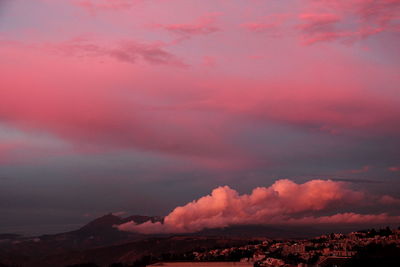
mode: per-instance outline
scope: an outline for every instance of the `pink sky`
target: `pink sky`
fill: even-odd
[[[38,207],[46,215],[45,199],[67,184],[73,190],[84,180],[92,189],[87,209],[104,210],[96,200],[113,180],[116,191],[128,188],[127,183],[150,203],[154,192],[168,201],[155,200],[142,213],[163,213],[207,193],[214,188],[227,184],[244,192],[258,186],[267,186],[281,177],[303,182],[317,177],[323,179],[345,179],[374,192],[399,197],[400,184],[398,180],[400,161],[400,125],[399,62],[400,0],[297,0],[293,1],[237,0],[60,0],[0,1],[0,174],[8,178],[1,181],[12,204],[19,195],[37,199],[37,194],[22,189],[36,179],[41,186],[52,185],[37,202]],[[136,209],[136,197],[130,197],[106,205],[106,209]],[[77,203],[72,203],[67,212],[85,213]],[[28,207],[18,204],[18,209],[6,211],[15,216]],[[172,182],[173,186],[164,192],[162,184]]]

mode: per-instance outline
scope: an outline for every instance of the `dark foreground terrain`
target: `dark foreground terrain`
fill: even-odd
[[[263,226],[239,226],[220,229],[209,229],[195,234],[185,235],[146,235],[120,231],[112,226],[129,221],[134,221],[139,224],[149,220],[154,221],[162,221],[161,217],[135,216],[124,218],[108,214],[93,221],[75,231],[53,235],[44,235],[36,237],[23,237],[13,234],[0,234],[0,267],[63,267],[68,266],[85,267],[140,267],[159,262],[185,262],[246,261],[255,266],[297,266],[301,264],[308,266],[400,266],[400,231],[387,228],[379,230],[369,230],[353,232],[349,234],[333,234],[323,235],[316,238],[309,238],[320,234],[325,229],[307,229],[299,228],[285,229]]]

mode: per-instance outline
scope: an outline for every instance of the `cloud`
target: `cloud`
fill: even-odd
[[[369,171],[370,171],[371,167],[369,166],[364,166],[360,169],[349,170],[348,173],[354,174],[365,173]]]
[[[240,26],[245,29],[252,32],[259,33],[268,34],[269,36],[276,37],[281,37],[282,33],[280,28],[285,21],[291,16],[288,14],[273,14],[258,20],[251,21],[244,23],[243,22]]]
[[[238,79],[234,79],[223,81],[216,81],[213,86],[220,89],[214,97],[200,103],[198,107],[219,109],[254,120],[269,122],[276,121],[306,128],[314,131],[323,128],[336,130],[327,132],[332,135],[354,133],[365,135],[374,135],[378,132],[400,132],[400,128],[395,122],[400,114],[395,98],[390,99],[381,95],[375,94],[373,90],[365,90],[369,85],[364,84],[365,80],[358,82],[358,76],[350,77],[340,69],[327,64],[317,63],[295,73],[294,72],[290,81],[282,79],[275,81],[273,77],[268,81],[248,82],[244,83]],[[318,73],[325,77],[314,80],[307,71]],[[243,88],[252,88],[251,95]],[[352,68],[357,68],[358,64],[354,64]],[[340,81],[336,78],[340,76]]]
[[[126,211],[119,211],[118,212],[114,212],[111,214],[118,217],[122,217],[128,214]]]
[[[109,46],[97,44],[94,43],[82,38],[76,38],[61,43],[49,45],[54,49],[63,53],[69,56],[84,57],[110,57],[122,62],[135,64],[140,59],[150,64],[169,65],[183,67],[187,66],[175,56],[165,50],[165,46],[161,43],[155,43],[149,44],[130,41],[124,41],[115,46]]]
[[[95,13],[101,10],[122,10],[131,8],[131,7],[136,0],[76,0],[72,1],[72,3],[77,6],[85,9],[92,14],[97,14]]]
[[[271,30],[276,28],[276,25],[271,23],[255,22],[250,22],[240,25],[244,28],[251,31],[258,32],[262,32]]]
[[[396,223],[400,220],[400,216],[391,216],[386,213],[376,214],[359,214],[351,212],[341,213],[330,216],[312,217],[306,217],[298,219],[289,219],[287,223],[304,224],[364,224],[368,223],[372,224],[389,223]]]
[[[273,125],[296,127],[293,136],[300,132],[321,131],[325,134],[338,135],[338,139],[348,135],[372,137],[394,135],[400,132],[398,121],[400,110],[394,88],[398,82],[396,68],[385,64],[377,66],[356,53],[343,52],[338,49],[320,50],[316,47],[298,47],[290,40],[290,44],[273,39],[267,46],[255,35],[256,40],[249,38],[245,46],[236,41],[236,31],[213,35],[212,45],[184,44],[171,46],[161,42],[147,41],[119,41],[132,31],[143,38],[158,39],[153,33],[142,35],[143,28],[137,32],[130,27],[135,23],[139,29],[150,18],[138,16],[134,18],[128,17],[109,23],[110,28],[82,29],[88,31],[103,32],[101,41],[80,38],[58,43],[55,36],[48,47],[57,52],[55,57],[29,47],[2,46],[0,51],[3,59],[2,72],[7,74],[2,82],[0,116],[12,125],[28,131],[32,129],[45,131],[80,147],[91,145],[154,151],[175,156],[179,154],[186,158],[195,157],[197,161],[214,168],[235,168],[242,157],[251,160],[257,158],[274,157],[272,150],[266,146],[256,151],[247,145],[255,135],[259,136],[257,142],[263,143],[271,137],[258,134]],[[159,19],[165,22],[164,29],[178,36],[210,35],[217,27],[211,18],[201,18],[188,23],[176,24],[170,22],[187,22],[188,16],[172,18],[160,13]],[[324,13],[310,12],[304,13],[305,29],[312,32],[330,25],[343,16],[328,11]],[[256,21],[250,28],[259,29],[275,21],[269,18],[253,20],[247,16],[248,21]],[[239,13],[227,14],[226,26],[230,20],[236,27]],[[81,29],[65,22],[65,27],[76,36]],[[250,51],[262,56],[266,60],[247,60]],[[130,25],[126,29],[112,33],[109,29],[122,26],[122,20]],[[193,66],[185,70],[180,54]],[[203,9],[189,16],[195,18],[207,11]],[[152,9],[146,5],[148,16],[152,15]],[[256,125],[252,130],[249,123]],[[214,70],[210,71],[210,66],[215,66]]]
[[[364,64],[345,61],[336,55],[326,64],[311,60],[300,68],[284,69],[275,76],[262,77],[252,80],[231,73],[220,75],[206,75],[193,69],[180,68],[179,60],[161,44],[129,42],[125,43],[101,42],[78,38],[66,42],[51,44],[42,49],[10,44],[2,46],[0,52],[6,63],[1,67],[5,77],[2,82],[0,116],[12,126],[25,131],[38,130],[47,132],[79,148],[96,147],[98,151],[105,149],[130,149],[150,151],[172,156],[178,156],[186,162],[191,162],[214,169],[235,169],[241,166],[245,168],[259,164],[260,156],[244,143],[251,139],[246,124],[255,121],[260,128],[276,123],[298,127],[301,131],[325,128],[336,129],[343,134],[377,136],[400,133],[397,122],[400,111],[397,99],[373,90],[365,90],[371,86],[378,88],[391,86],[386,82],[393,79],[387,69],[366,68]],[[343,64],[351,67],[351,71],[341,68]],[[217,67],[225,64],[222,58]],[[48,49],[56,53],[49,55]],[[289,74],[292,79],[284,79]]]
[[[161,68],[155,71],[149,70],[148,65],[165,64],[160,63],[164,58],[139,46],[134,43],[129,53],[137,53],[138,60],[156,62],[151,64],[133,64],[128,67],[108,54],[113,50],[105,46],[78,40],[54,47],[50,47],[53,54],[48,53],[49,45],[44,49],[21,47],[12,45],[1,48],[0,53],[16,60],[14,65],[2,68],[6,78],[2,81],[3,87],[0,91],[1,106],[0,111],[1,120],[20,130],[27,132],[42,131],[67,143],[79,153],[90,151],[94,153],[101,153],[117,150],[133,150],[159,153],[163,156],[171,156],[175,161],[177,156],[187,166],[199,166],[215,169],[235,169],[250,163],[245,152],[226,141],[227,125],[219,124],[220,116],[210,118],[200,111],[167,109],[162,106],[178,101],[190,102],[193,94],[191,79],[181,73],[182,68]],[[18,79],[19,75],[24,75],[28,79]]]
[[[326,215],[322,213],[331,213],[344,208],[361,206],[366,201],[367,197],[364,193],[347,188],[345,183],[328,180],[312,180],[302,184],[298,184],[286,179],[277,181],[269,187],[259,187],[254,189],[251,194],[241,194],[227,186],[219,187],[213,190],[211,194],[200,198],[185,205],[174,209],[170,214],[166,216],[163,223],[156,223],[148,222],[138,225],[133,222],[126,223],[118,226],[119,230],[146,233],[181,233],[196,232],[208,228],[217,228],[235,225],[258,224],[302,224],[325,223],[362,223],[387,222],[400,219],[400,217],[392,216],[385,214],[359,214],[351,212],[339,213],[331,215]]]
[[[392,172],[396,172],[400,171],[400,167],[396,166],[391,166],[393,167],[389,167],[388,170]]]
[[[399,22],[400,2],[399,0],[382,0],[378,1],[372,0],[354,0],[350,1],[338,0],[336,4],[342,8],[342,9],[346,8],[350,5],[352,8],[354,13],[358,15],[366,22],[373,23],[377,25],[385,27],[387,30],[391,30],[395,29]]]
[[[327,41],[334,40],[338,38],[342,37],[346,34],[337,30],[335,25],[341,20],[340,17],[334,14],[301,14],[300,18],[304,23],[298,26],[304,34],[305,42],[308,44],[312,44],[321,41]]]
[[[176,35],[183,39],[188,39],[194,36],[199,35],[206,35],[214,33],[221,30],[215,24],[216,20],[215,15],[211,14],[212,15],[206,15],[201,17],[192,23],[184,24],[167,24],[165,25],[161,24],[157,24],[156,27],[158,27]]]
[[[330,180],[344,182],[355,183],[359,183],[374,184],[378,184],[383,182],[376,180],[362,179],[358,179],[342,178],[333,178]]]
[[[306,44],[313,44],[318,42],[333,41],[339,40],[347,43],[351,43],[372,36],[385,32],[399,32],[400,28],[399,20],[400,4],[400,0],[384,0],[380,1],[370,0],[322,0],[312,1],[306,0],[310,5],[307,7],[311,10],[325,10],[333,13],[319,13],[301,14],[300,18],[304,23],[298,27],[302,32]]]
[[[400,205],[400,199],[387,195],[383,195],[385,196],[382,196],[379,200],[380,203],[386,205]]]

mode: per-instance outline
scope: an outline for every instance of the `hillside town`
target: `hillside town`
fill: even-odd
[[[323,235],[312,239],[302,240],[264,240],[243,246],[237,247],[223,248],[204,251],[195,251],[186,254],[180,259],[176,258],[175,260],[185,261],[193,263],[198,262],[210,262],[223,261],[228,262],[226,266],[236,266],[228,264],[229,261],[237,261],[250,264],[246,266],[263,267],[295,267],[344,266],[359,266],[351,263],[351,260],[362,257],[362,253],[372,250],[379,254],[381,247],[383,252],[394,251],[395,254],[400,252],[400,229],[394,230],[387,228],[377,231],[373,229],[369,230],[353,232],[348,234],[333,234]],[[149,266],[176,266],[173,264],[163,264],[157,263]],[[386,260],[391,260],[390,256],[384,255]],[[394,255],[398,263],[399,255]],[[376,255],[375,259],[379,259],[379,255]],[[166,259],[174,261],[174,258]],[[387,266],[396,266],[394,265],[384,265]]]
[[[52,254],[39,261],[29,260],[29,251],[35,252],[46,251],[46,247],[37,247],[41,244],[45,246],[46,240],[33,239],[29,240],[14,241],[10,249],[15,246],[24,248],[26,260],[18,262],[6,261],[7,257],[12,259],[14,254],[0,254],[0,267],[30,267],[34,266],[47,267],[147,267],[283,267],[339,267],[400,266],[400,227],[394,230],[387,227],[379,230],[371,229],[352,232],[347,234],[335,233],[326,234],[308,239],[280,239],[245,237],[235,239],[224,236],[216,236],[212,237],[191,235],[178,235],[161,238],[151,238],[113,246],[94,248],[81,252],[73,252],[69,250],[64,254]],[[50,244],[55,248],[61,244],[50,240]]]

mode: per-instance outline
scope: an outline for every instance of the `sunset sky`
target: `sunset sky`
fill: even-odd
[[[0,0],[0,232],[45,233],[70,229],[109,212],[150,215],[168,215],[165,225],[149,224],[137,229],[136,225],[123,225],[120,229],[147,232],[184,232],[243,223],[277,223],[281,224],[387,222],[400,221],[400,0],[37,0]]]

